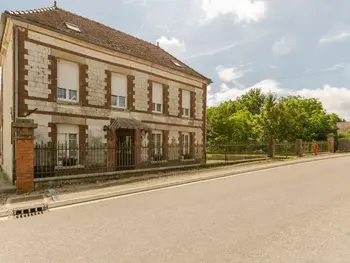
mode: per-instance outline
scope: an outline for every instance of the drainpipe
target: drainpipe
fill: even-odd
[[[19,102],[18,95],[19,84],[18,81],[19,79],[18,74],[19,76],[18,71],[19,67],[18,62],[19,58],[18,51],[18,28],[16,27],[14,27],[15,31],[15,122],[18,117],[18,107],[19,109],[18,100]]]
[[[14,117],[13,122],[17,122],[16,121],[18,117],[18,92],[19,86],[18,79],[19,81],[18,72],[19,66],[18,59],[19,61],[18,48],[18,29],[15,25],[14,27],[14,52],[14,56],[15,70],[14,75],[15,73],[15,98],[14,113]],[[14,168],[13,166],[13,171],[16,171],[16,159],[15,159],[17,148],[16,150],[15,143],[15,139],[13,142],[13,157],[14,163],[13,161]],[[16,184],[16,172],[14,172],[12,180],[14,185]]]

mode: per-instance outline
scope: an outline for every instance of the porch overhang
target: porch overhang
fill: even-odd
[[[150,127],[142,122],[142,121],[131,118],[132,119],[124,118],[114,118],[116,119],[111,119],[111,123],[109,126],[105,126],[104,129],[107,130],[114,130],[123,129],[130,130],[139,129],[143,131],[147,131],[150,130]]]

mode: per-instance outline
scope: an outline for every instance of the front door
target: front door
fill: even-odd
[[[120,170],[126,170],[135,169],[135,131],[133,130],[117,130],[116,133],[116,157],[117,169]]]

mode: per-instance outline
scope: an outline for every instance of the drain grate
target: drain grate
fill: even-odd
[[[11,216],[18,219],[19,218],[24,218],[39,215],[43,214],[44,212],[48,210],[48,206],[46,205],[39,205],[41,206],[37,206],[29,208],[21,208],[13,209],[12,212]]]

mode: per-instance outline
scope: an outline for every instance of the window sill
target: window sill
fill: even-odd
[[[111,109],[115,111],[121,111],[125,112],[130,111],[126,108],[124,108],[113,106],[111,106]]]
[[[157,112],[153,111],[152,113],[153,115],[157,115],[162,116],[164,114],[161,112]]]
[[[77,101],[72,101],[57,99],[57,104],[68,105],[79,105],[79,102]]]

